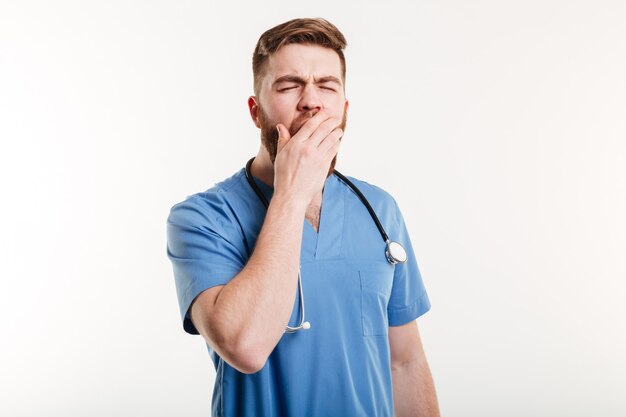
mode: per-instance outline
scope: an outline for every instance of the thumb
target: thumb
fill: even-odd
[[[276,126],[278,133],[277,152],[280,152],[289,141],[291,138],[291,136],[288,130],[281,124],[277,124]]]

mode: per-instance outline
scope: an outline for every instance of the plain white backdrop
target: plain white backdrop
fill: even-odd
[[[418,321],[445,417],[626,416],[626,306],[626,3],[586,0],[361,2],[71,1],[2,1],[0,8],[0,228],[0,416],[208,416],[215,372],[201,337],[184,334],[179,316],[172,272],[165,250],[165,221],[171,205],[233,174],[257,151],[260,136],[247,115],[246,98],[252,93],[251,54],[261,32],[293,17],[326,17],[347,35],[347,96],[352,103],[337,169],[380,186],[394,195],[403,211],[433,307]]]

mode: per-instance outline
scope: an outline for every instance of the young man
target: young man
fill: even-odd
[[[260,37],[253,56],[254,95],[247,100],[252,120],[261,131],[261,146],[252,163],[221,183],[174,206],[168,219],[168,255],[173,264],[184,330],[204,337],[217,371],[212,408],[215,416],[393,416],[439,416],[436,395],[415,320],[430,307],[403,219],[394,199],[378,187],[352,179],[373,209],[388,237],[406,248],[407,260],[388,258],[388,247],[376,222],[354,189],[332,171],[345,126],[348,103],[344,93],[346,40],[336,27],[324,19],[295,19],[270,29]]]

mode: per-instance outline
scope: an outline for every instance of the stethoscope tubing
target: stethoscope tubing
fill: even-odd
[[[347,178],[336,170],[332,172],[345,184],[352,189],[367,209],[371,217],[375,223],[382,237],[386,244],[386,250],[385,254],[388,262],[394,265],[398,263],[404,263],[406,260],[406,253],[403,247],[399,243],[390,241],[385,231],[373,209],[366,198],[354,184]],[[311,326],[309,322],[305,321],[305,310],[303,290],[300,269],[298,271],[298,282],[301,313],[300,325],[293,327],[286,325],[285,333],[294,333],[302,329],[309,329]],[[245,167],[245,175],[249,184],[267,210],[269,206],[269,202],[261,190],[252,177],[251,170],[251,165],[255,158],[253,157],[247,163]]]
[[[352,189],[364,205],[375,223],[384,241],[388,244],[389,238],[369,202],[357,187],[346,177],[334,168],[333,172],[339,179]],[[269,208],[269,202],[252,177],[250,169],[251,165],[255,158],[253,157],[246,163],[245,173],[247,180],[259,198],[264,204],[265,208]]]

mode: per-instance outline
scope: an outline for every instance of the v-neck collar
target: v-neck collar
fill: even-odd
[[[320,213],[320,219],[317,233],[311,224],[305,218],[305,230],[303,234],[302,257],[302,262],[335,258],[340,255],[341,242],[343,233],[344,213],[344,193],[341,192],[341,186],[335,175],[331,175],[327,179],[324,186],[322,194],[322,201]],[[308,247],[309,250],[304,250]]]
[[[345,195],[342,185],[335,175],[330,175],[326,180],[322,192],[322,202],[320,210],[320,220],[317,233],[308,220],[304,219],[301,252],[301,263],[303,263],[319,260],[336,258],[340,256],[341,244],[343,235]],[[253,178],[269,202],[273,194],[273,188],[259,180],[256,176]]]

